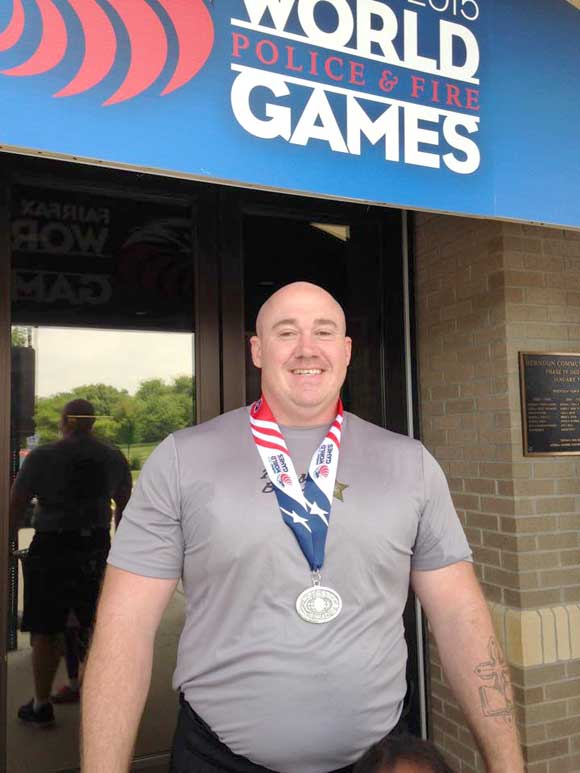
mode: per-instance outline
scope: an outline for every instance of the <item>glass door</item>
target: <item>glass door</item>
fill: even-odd
[[[21,523],[9,548],[7,688],[7,771],[43,771],[78,769],[79,684],[86,636],[85,624],[71,609],[63,623],[43,630],[61,654],[52,688],[55,722],[50,732],[36,733],[17,717],[20,708],[34,696],[34,681],[46,668],[36,642],[47,642],[35,633],[48,621],[38,622],[38,559],[28,553],[34,537],[47,529],[41,498],[49,499],[53,489],[70,485],[59,478],[56,461],[63,448],[63,407],[72,402],[91,406],[90,442],[118,449],[133,486],[150,452],[166,435],[219,411],[219,395],[212,397],[211,387],[220,377],[205,370],[203,385],[198,378],[200,355],[197,330],[211,327],[212,309],[197,308],[199,254],[197,232],[198,209],[194,197],[150,194],[142,184],[138,193],[124,185],[103,189],[91,184],[19,180],[11,188],[10,227],[12,276],[10,480],[32,461],[27,479],[33,496],[23,504]],[[184,596],[179,588],[164,615],[157,638],[151,687],[136,746],[135,757],[150,760],[170,749],[178,701],[170,683],[184,614]],[[47,587],[57,589],[55,561],[45,571]],[[114,496],[107,527],[113,535],[118,516]],[[62,617],[62,603],[46,598],[52,616]],[[212,276],[205,274],[201,282],[207,298]],[[55,519],[52,537],[56,542],[63,533]],[[80,413],[74,421],[85,431],[87,417]]]

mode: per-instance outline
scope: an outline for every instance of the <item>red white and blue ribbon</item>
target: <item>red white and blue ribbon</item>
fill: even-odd
[[[325,548],[338,464],[343,418],[343,406],[339,399],[336,417],[322,442],[312,457],[303,492],[283,435],[264,397],[251,405],[250,414],[251,431],[258,451],[274,489],[283,520],[292,530],[313,572],[320,570],[324,562]]]

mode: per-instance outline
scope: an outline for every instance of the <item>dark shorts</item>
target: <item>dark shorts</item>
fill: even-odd
[[[70,612],[74,612],[81,628],[87,631],[92,626],[110,544],[110,536],[107,529],[98,529],[87,535],[76,532],[46,533],[36,533],[30,546],[27,557],[23,561],[24,589],[24,608],[21,630],[42,634],[58,634],[64,632]]]
[[[174,738],[171,758],[170,773],[277,773],[252,762],[246,758],[233,753],[217,736],[181,696],[180,700],[181,706]],[[353,766],[348,766],[332,773],[351,773]]]

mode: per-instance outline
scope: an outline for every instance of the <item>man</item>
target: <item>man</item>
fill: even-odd
[[[419,442],[389,432],[343,412],[339,397],[352,350],[342,309],[327,292],[302,281],[280,289],[261,308],[251,343],[253,362],[261,371],[263,398],[250,409],[239,409],[194,428],[177,432],[158,447],[144,468],[111,550],[83,692],[83,773],[123,773],[127,770],[150,679],[154,636],[163,611],[182,576],[188,608],[173,682],[183,696],[171,763],[174,773],[271,770],[298,773],[347,772],[364,751],[396,726],[404,699],[406,650],[402,618],[410,578],[430,620],[450,682],[474,729],[491,773],[522,773],[523,767],[509,704],[492,716],[481,703],[477,667],[488,661],[490,642],[495,641],[489,614],[469,561],[470,552],[458,522],[442,472]],[[297,475],[308,472],[303,492]]]
[[[61,655],[63,635],[71,612],[75,615],[84,636],[81,658],[86,648],[110,545],[111,499],[115,501],[115,518],[119,519],[131,493],[131,475],[123,454],[93,437],[95,412],[91,402],[77,398],[64,406],[60,422],[62,440],[38,447],[28,455],[12,486],[10,501],[11,526],[13,533],[20,526],[32,498],[36,497],[33,522],[35,533],[24,564],[24,607],[22,631],[30,631],[35,693],[34,698],[19,709],[18,718],[31,725],[44,726],[54,723],[54,712],[50,698],[52,685]]]

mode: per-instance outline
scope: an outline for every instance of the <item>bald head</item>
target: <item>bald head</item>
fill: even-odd
[[[314,426],[335,419],[339,395],[350,359],[351,341],[346,335],[345,315],[341,307],[329,293],[316,285],[305,282],[296,282],[279,289],[262,305],[256,322],[257,334],[250,340],[254,365],[261,369],[262,392],[279,423],[288,426]]]
[[[346,321],[343,309],[330,293],[317,285],[307,282],[299,281],[284,286],[271,295],[265,302],[259,310],[256,321],[256,332],[259,337],[268,326],[274,318],[278,317],[281,309],[289,309],[291,314],[292,309],[297,309],[307,304],[316,303],[320,304],[321,308],[331,308],[344,336],[346,329]]]

